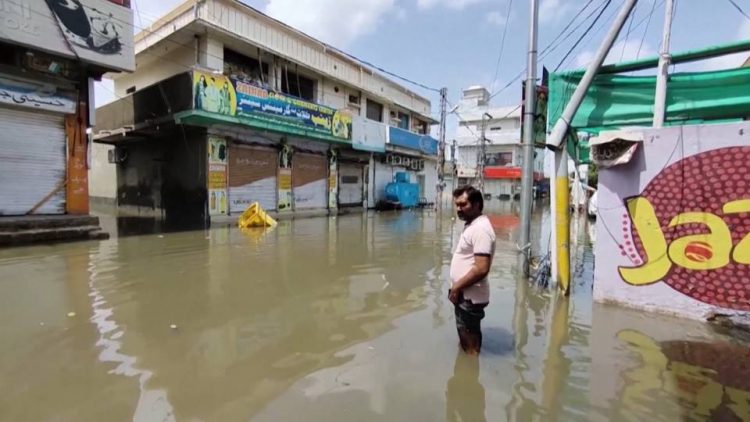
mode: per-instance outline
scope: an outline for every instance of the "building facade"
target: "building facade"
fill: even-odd
[[[89,214],[88,172],[90,144],[87,130],[93,123],[93,82],[108,72],[132,71],[135,67],[132,24],[133,15],[128,1],[80,0],[75,2],[29,0],[0,2],[0,117],[0,216]]]
[[[428,135],[432,124],[429,100],[380,75],[352,57],[236,1],[228,0],[187,1],[135,37],[136,69],[132,74],[115,76],[115,92],[119,99],[97,110],[95,157],[100,161],[93,166],[106,186],[93,185],[91,190],[116,205],[121,213],[179,218],[205,219],[218,215],[237,215],[254,202],[280,213],[313,210],[337,211],[346,207],[368,208],[384,198],[385,187],[399,171],[407,172],[422,188],[422,197],[434,198],[437,181],[437,141]]]
[[[480,177],[480,172],[484,172],[484,193],[496,199],[508,199],[520,196],[520,187],[523,157],[521,138],[522,115],[521,106],[493,107],[489,104],[490,94],[484,87],[474,86],[464,90],[461,101],[455,111],[459,118],[459,125],[456,135],[457,148],[456,157],[456,174],[459,184],[477,184]],[[534,175],[535,182],[541,181],[544,176],[544,151],[540,148],[535,148]],[[484,150],[484,164],[480,165],[482,152],[481,143],[483,128],[485,141]]]

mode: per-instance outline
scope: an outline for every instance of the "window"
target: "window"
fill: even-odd
[[[428,124],[426,122],[419,120],[415,120],[415,132],[424,135],[428,134],[429,130]]]
[[[383,121],[383,105],[369,99],[367,101],[367,106],[366,115],[367,119],[376,121],[381,122]]]
[[[286,68],[282,69],[282,81],[281,85],[283,93],[313,102],[315,101],[315,82],[314,80],[301,75],[297,72],[291,71]]]
[[[17,54],[16,48],[12,46],[7,44],[0,44],[0,64],[12,66],[17,66]]]
[[[358,176],[354,176],[351,175],[347,176],[342,176],[341,179],[341,183],[344,184],[356,184],[360,181],[359,180]]]
[[[356,95],[351,95],[351,93],[348,97],[348,101],[350,104],[354,104],[359,105],[360,103],[360,97]]]
[[[409,115],[405,113],[400,112],[399,111],[397,115],[399,120],[397,126],[402,129],[406,130],[410,130],[410,124],[409,126],[410,120]]]
[[[489,153],[486,155],[485,164],[487,166],[508,166],[512,165],[513,152],[500,152],[498,153]]]
[[[259,85],[268,84],[269,78],[269,67],[268,63],[262,63],[262,75],[261,72],[261,61],[241,54],[229,49],[224,49],[224,74],[233,76],[253,82]]]

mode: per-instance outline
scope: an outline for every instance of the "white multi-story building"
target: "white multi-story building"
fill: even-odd
[[[521,106],[494,107],[490,105],[490,94],[483,86],[473,86],[464,90],[462,98],[455,111],[460,120],[456,134],[457,150],[456,155],[458,184],[476,184],[479,178],[479,168],[480,145],[483,129],[485,134],[484,193],[496,198],[508,199],[520,194],[520,183],[523,154],[521,143],[521,135],[522,115]],[[535,182],[541,180],[544,174],[544,155],[542,149],[537,148],[535,152],[534,169]]]
[[[345,206],[370,207],[385,198],[385,187],[399,171],[409,174],[411,182],[419,184],[421,198],[435,198],[437,141],[429,136],[431,101],[385,77],[366,64],[236,0],[188,0],[135,37],[136,69],[132,74],[115,76],[115,90],[118,100],[97,110],[96,142],[92,195],[112,198],[120,210],[140,214],[209,216],[240,213],[256,201],[266,210],[290,211],[313,210],[335,210]]]

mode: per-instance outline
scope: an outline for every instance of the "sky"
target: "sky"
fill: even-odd
[[[463,88],[480,84],[494,92],[513,82],[492,99],[493,106],[518,105],[521,100],[521,79],[512,80],[526,69],[530,0],[244,0],[247,4],[337,48],[394,73],[433,88],[447,87],[449,103],[457,104]],[[671,51],[677,52],[750,38],[750,20],[742,15],[729,0],[676,0],[676,13],[672,28]],[[587,2],[591,4],[572,27],[575,32],[539,61],[539,69],[545,66],[551,71],[557,66],[595,16],[581,25],[581,20],[607,0],[540,0],[539,19],[539,51],[548,46]],[[607,61],[612,62],[654,56],[660,48],[664,14],[663,0],[639,0],[631,22],[625,26]],[[571,53],[559,69],[574,69],[588,64],[624,0],[612,0],[599,21]],[[179,4],[183,0],[133,0],[135,33]],[[675,72],[712,70],[739,66],[750,53],[673,66]],[[415,91],[431,99],[433,116],[439,116],[439,98],[437,93],[405,84]],[[97,105],[113,100],[110,81],[96,88]],[[457,125],[456,114],[448,118],[447,139],[451,139]],[[750,0],[733,1],[750,13]]]

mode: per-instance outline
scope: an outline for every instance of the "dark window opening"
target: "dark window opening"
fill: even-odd
[[[10,45],[6,44],[0,44],[0,64],[4,65],[15,66],[18,64],[18,56],[16,48]]]
[[[311,79],[294,72],[287,69],[282,69],[282,92],[288,95],[294,96],[308,101],[315,102],[315,81]]]
[[[490,153],[486,155],[485,166],[508,166],[512,165],[512,160],[513,156],[512,152],[501,152],[497,153]]]
[[[268,63],[261,63],[261,61],[241,54],[229,49],[224,49],[224,74],[236,77],[260,85],[268,85],[269,66]]]
[[[408,131],[410,128],[410,118],[408,114],[400,112],[398,112],[397,117],[399,119],[398,123],[398,127],[400,128]]]
[[[367,101],[367,106],[366,115],[367,119],[376,121],[381,122],[383,121],[383,105],[369,99]]]
[[[357,176],[353,176],[349,175],[351,176],[342,176],[341,179],[341,183],[344,184],[357,184],[359,181],[359,177]]]

